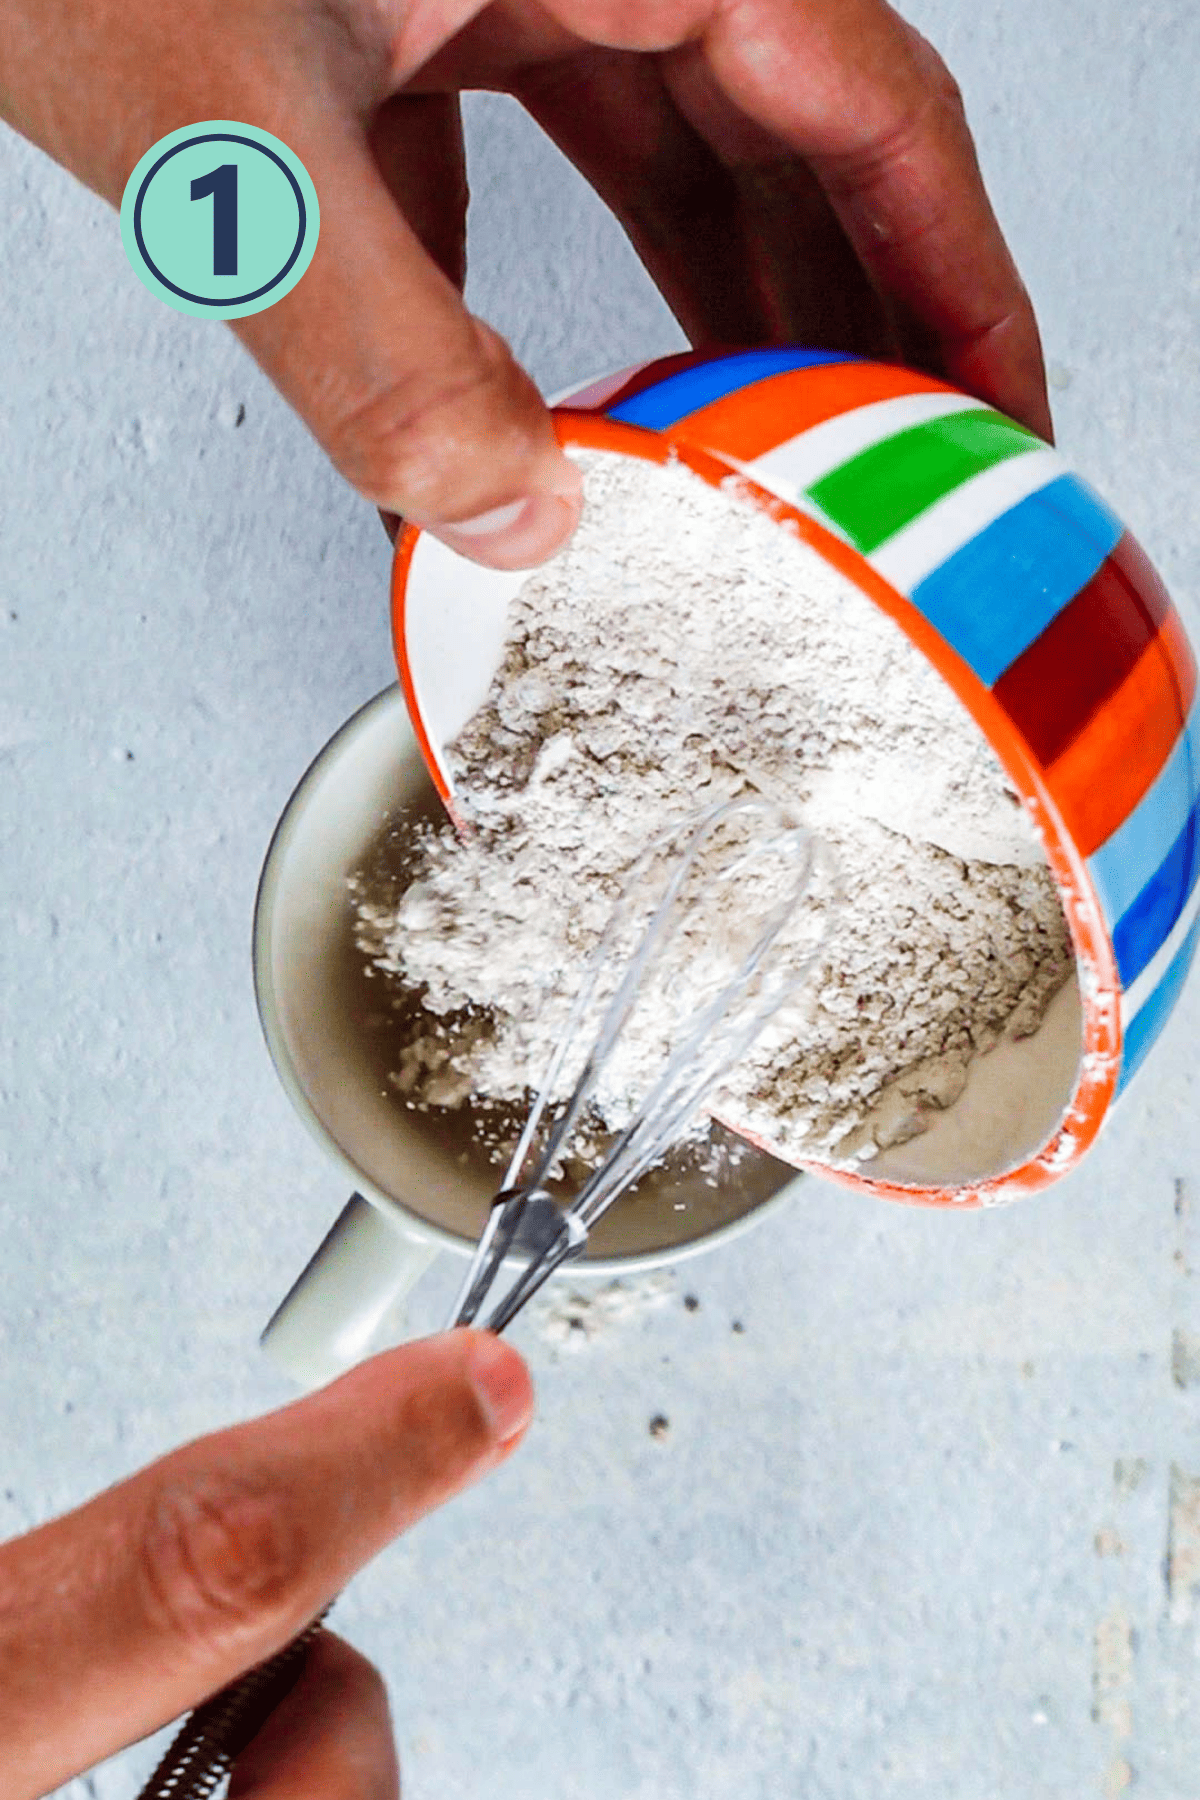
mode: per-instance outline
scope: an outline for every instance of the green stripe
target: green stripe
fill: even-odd
[[[940,498],[981,471],[1008,458],[1038,448],[1041,441],[1034,433],[987,408],[956,413],[904,430],[862,452],[825,475],[806,491],[862,552],[869,553]]]

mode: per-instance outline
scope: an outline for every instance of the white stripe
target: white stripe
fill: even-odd
[[[904,594],[910,594],[920,581],[1013,506],[1068,471],[1068,466],[1057,450],[1047,447],[1019,453],[987,468],[942,497],[867,557],[874,568]]]
[[[1198,882],[1172,931],[1155,955],[1122,996],[1121,1009],[1122,1025],[1125,1030],[1157,987],[1200,913],[1200,882]]]
[[[852,539],[837,521],[833,519],[805,494],[800,494],[791,500],[791,504],[800,512],[806,515],[849,547],[854,548]]]
[[[805,494],[795,492],[788,483],[766,478],[755,463],[742,461],[724,452],[719,452],[720,458],[757,485],[773,493],[838,538],[848,546],[853,547],[850,536],[814,502]],[[729,486],[729,477],[721,484],[724,489]],[[732,490],[736,496],[738,490],[735,485]]]
[[[979,410],[982,402],[966,395],[926,392],[870,403],[817,424],[741,466],[754,478],[784,498],[796,502],[797,496],[825,475],[863,451],[905,429],[966,410]]]

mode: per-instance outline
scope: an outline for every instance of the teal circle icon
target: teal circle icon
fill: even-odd
[[[120,214],[121,237],[128,259],[142,283],[175,310],[197,317],[230,319],[248,316],[274,304],[296,285],[310,264],[319,235],[319,207],[315,188],[302,162],[281,140],[254,126],[219,119],[186,126],[160,139],[142,156],[125,187]]]

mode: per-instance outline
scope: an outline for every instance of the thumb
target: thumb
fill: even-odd
[[[540,395],[498,334],[467,311],[455,286],[432,260],[391,195],[356,120],[325,115],[306,140],[303,126],[283,133],[308,167],[318,193],[322,221],[316,252],[301,282],[275,306],[235,323],[236,332],[354,487],[377,506],[432,531],[461,552],[493,567],[522,569],[542,561],[565,542],[580,515],[580,473],[562,453]],[[446,206],[458,203],[458,184],[446,179]]]
[[[385,1353],[290,1407],[188,1444],[78,1509],[0,1548],[0,1741],[5,1747],[6,1793],[42,1793],[180,1714],[289,1642],[361,1566],[422,1515],[498,1464],[517,1442],[532,1413],[533,1394],[526,1367],[514,1348],[485,1333],[459,1330]]]

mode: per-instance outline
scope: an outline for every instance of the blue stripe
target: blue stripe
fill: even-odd
[[[1122,1092],[1136,1072],[1163,1028],[1178,999],[1200,940],[1200,918],[1198,918],[1169,966],[1160,984],[1152,993],[1126,1029],[1124,1040],[1122,1071],[1117,1091]]]
[[[1199,800],[1166,859],[1119,922],[1112,936],[1122,986],[1128,988],[1163,944],[1183,910],[1200,874],[1200,804]]]
[[[1161,771],[1134,810],[1087,862],[1110,925],[1121,918],[1141,893],[1147,881],[1168,858],[1200,795],[1200,696],[1194,701],[1189,721]]]
[[[780,348],[734,353],[676,372],[631,398],[603,409],[608,417],[648,428],[662,429],[738,389],[782,373],[808,367],[862,360],[839,352]]]
[[[1121,524],[1102,501],[1077,477],[1066,473],[1011,507],[918,584],[911,597],[916,606],[989,687],[1096,573],[1123,533]]]

